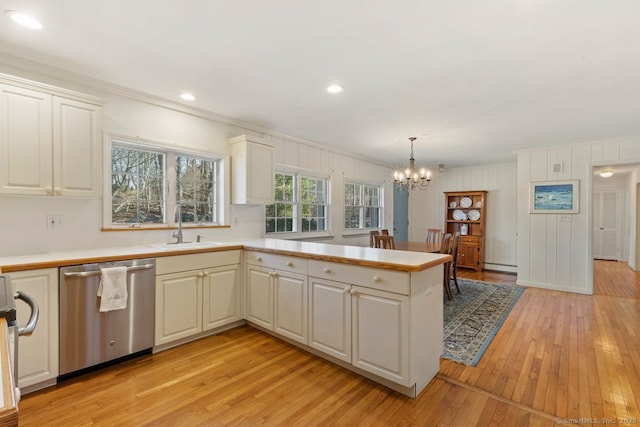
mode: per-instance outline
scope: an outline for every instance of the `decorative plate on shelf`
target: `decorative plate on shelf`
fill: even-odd
[[[468,213],[468,218],[473,221],[476,221],[480,219],[480,213],[479,211],[474,209],[475,210],[470,210]]]
[[[456,220],[467,220],[467,215],[461,210],[458,209],[453,212],[453,219]]]
[[[455,208],[457,207],[457,203],[455,201],[451,201],[453,202],[450,202],[449,206],[451,207],[449,208]]]
[[[460,201],[460,206],[463,208],[467,208],[471,207],[472,203],[472,199],[468,197],[463,197]]]

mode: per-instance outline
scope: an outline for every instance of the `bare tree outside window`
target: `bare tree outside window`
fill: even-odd
[[[216,191],[217,163],[214,161],[180,155],[176,157],[176,202],[182,204],[182,221],[186,223],[213,223],[217,222],[216,213]]]
[[[164,223],[164,164],[165,158],[164,154],[133,149],[124,147],[112,146],[112,222],[116,224],[131,223]]]

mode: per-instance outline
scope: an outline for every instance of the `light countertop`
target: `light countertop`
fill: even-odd
[[[66,251],[0,258],[0,270],[5,273],[10,272],[100,262],[128,259],[151,258],[196,253],[243,249],[283,254],[313,259],[344,263],[350,263],[365,266],[391,269],[401,271],[421,271],[446,262],[452,258],[448,255],[373,248],[275,239],[257,239],[251,240],[194,243],[179,245],[153,244],[148,245]]]

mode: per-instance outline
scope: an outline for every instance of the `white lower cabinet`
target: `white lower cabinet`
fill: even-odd
[[[205,331],[212,330],[242,319],[239,273],[240,251],[233,251],[187,255],[158,258],[156,262],[156,291],[155,336],[154,345],[157,347],[188,339]]]
[[[58,302],[58,268],[45,269],[11,273],[6,274],[11,277],[14,290],[24,292],[38,303],[40,318],[32,335],[19,337],[18,348],[18,386],[29,390],[29,386],[45,383],[55,382],[59,371],[59,352],[58,315],[59,311]],[[23,301],[16,300],[18,322],[20,326],[24,326],[29,319],[30,309]]]
[[[202,326],[203,330],[210,330],[242,319],[241,304],[241,295],[239,283],[239,265],[231,265],[214,268],[205,269],[204,273],[203,290],[203,319]]]
[[[352,330],[351,323],[352,316],[351,311],[352,306],[350,293],[351,285],[343,283],[310,277],[309,316],[309,345],[329,355],[346,362],[351,363],[351,334]]]
[[[409,386],[409,348],[408,344],[409,330],[409,296],[396,294],[358,286],[353,286],[351,290],[352,314],[352,349],[353,353],[352,364],[357,367],[405,386]]]
[[[408,385],[408,356],[409,306],[407,296],[324,279],[310,277],[311,288],[310,303],[310,346],[371,373],[404,385]]]
[[[276,270],[273,276],[274,304],[274,331],[280,334],[303,344],[308,344],[307,320],[308,316],[307,312],[308,296],[307,276],[299,274],[287,272],[283,272]]]
[[[247,255],[246,294],[246,317],[248,321],[300,343],[308,345],[308,285],[306,273],[307,265],[305,259],[281,255],[263,254],[249,251]]]
[[[201,282],[204,273],[200,270],[160,275],[156,277],[156,308],[155,337],[154,342],[156,346],[164,344],[202,332],[202,316],[201,312],[202,290]]]

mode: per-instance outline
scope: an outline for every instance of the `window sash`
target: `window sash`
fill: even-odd
[[[328,230],[328,221],[329,203],[328,190],[329,186],[328,179],[295,173],[275,172],[275,203],[265,207],[265,233],[296,233],[319,232]]]
[[[344,225],[345,229],[360,229],[379,228],[382,223],[382,205],[381,188],[378,186],[348,182],[345,185],[345,216]]]
[[[147,145],[120,140],[112,139],[110,150],[111,186],[105,189],[105,225],[116,226],[146,226],[162,224],[175,225],[178,220],[171,215],[178,203],[182,205],[182,223],[217,225],[222,217],[221,159],[203,154],[179,152],[167,147]],[[126,209],[126,213],[119,212]]]

